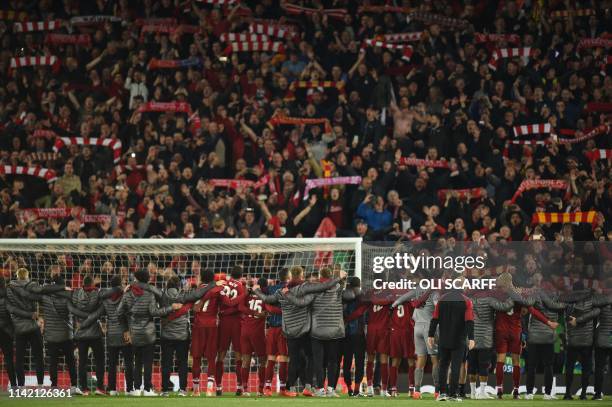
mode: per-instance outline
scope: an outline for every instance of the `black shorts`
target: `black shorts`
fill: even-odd
[[[468,374],[472,375],[487,376],[489,367],[491,361],[492,349],[488,348],[483,349],[472,349],[468,354]]]

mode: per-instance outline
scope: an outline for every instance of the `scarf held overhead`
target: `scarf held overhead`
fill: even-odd
[[[514,203],[519,196],[525,191],[533,189],[543,188],[547,188],[563,190],[567,190],[569,186],[567,182],[563,180],[545,179],[538,179],[534,180],[526,180],[522,181],[517,190],[513,196],[510,202]]]
[[[31,166],[27,167],[23,166],[18,166],[0,165],[0,175],[26,175],[33,176],[45,179],[48,182],[54,182],[57,178],[55,171],[45,168],[38,166]]]
[[[553,223],[588,223],[592,224],[596,222],[597,218],[597,211],[589,211],[587,212],[564,212],[560,213],[542,212],[537,212],[533,214],[532,219],[532,224]]]
[[[309,196],[309,191],[312,189],[324,186],[341,185],[357,185],[361,183],[362,178],[359,176],[342,176],[344,177],[325,178],[311,179],[307,179],[305,187],[303,200],[307,200]]]
[[[88,137],[61,137],[57,138],[53,148],[55,152],[59,152],[64,147],[73,145],[84,146],[96,146],[109,148],[113,150],[113,159],[114,163],[119,163],[121,156],[122,142],[118,139],[103,139],[95,137],[90,138]]]

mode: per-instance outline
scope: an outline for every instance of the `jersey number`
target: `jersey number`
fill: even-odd
[[[237,296],[238,295],[237,290],[230,287],[226,285],[223,289],[220,294],[228,297],[231,299],[235,299]]]
[[[254,311],[258,313],[261,313],[262,311],[262,300],[258,299],[251,299],[249,302],[249,308]]]
[[[210,299],[208,299],[203,303],[199,300],[195,303],[196,307],[196,311],[198,308],[200,312],[206,312],[209,305]]]
[[[403,305],[399,305],[397,308],[397,316],[401,318],[402,317],[404,316],[404,309]]]
[[[378,312],[382,310],[383,308],[383,306],[379,305],[374,305],[373,307],[373,311],[376,312]]]

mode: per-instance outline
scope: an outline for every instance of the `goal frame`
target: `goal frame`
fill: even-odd
[[[97,247],[108,248],[117,251],[123,250],[127,254],[139,254],[138,250],[132,251],[125,249],[132,248],[157,246],[162,250],[170,246],[183,247],[210,246],[224,246],[228,247],[235,246],[263,246],[267,248],[278,246],[280,252],[289,245],[308,247],[330,246],[326,250],[332,250],[334,245],[352,246],[355,253],[354,276],[362,278],[362,255],[361,250],[362,238],[356,237],[341,237],[339,238],[214,238],[210,239],[204,238],[184,239],[180,238],[162,239],[65,239],[58,238],[46,239],[0,239],[0,251],[58,252],[52,247],[60,247],[75,246],[75,254],[79,253],[78,247]],[[192,253],[192,251],[183,249],[182,253]],[[106,249],[99,253],[107,253]],[[82,252],[90,252],[88,249]],[[325,250],[320,248],[317,250]],[[292,250],[298,252],[300,250]]]

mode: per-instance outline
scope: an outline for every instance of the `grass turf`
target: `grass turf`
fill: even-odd
[[[435,401],[432,396],[426,396],[420,400],[413,400],[406,396],[401,396],[397,398],[384,399],[379,397],[350,399],[345,396],[338,398],[308,398],[300,397],[289,399],[275,396],[271,397],[236,397],[228,395],[221,397],[208,398],[204,397],[195,398],[191,397],[180,398],[175,396],[167,397],[144,398],[124,397],[106,397],[96,396],[48,399],[23,399],[9,398],[5,393],[0,398],[1,407],[24,406],[60,407],[68,405],[76,407],[90,407],[122,406],[149,407],[173,405],[177,407],[195,407],[204,404],[214,404],[214,407],[286,407],[289,402],[292,407],[315,407],[322,403],[330,407],[344,407],[348,405],[359,405],[371,407],[386,406],[398,407],[410,403],[416,407],[425,407],[445,405]],[[554,401],[544,401],[538,396],[533,400],[512,400],[511,396],[507,395],[505,400],[465,400],[459,405],[508,407],[517,405],[528,406],[536,405],[541,406],[555,405]],[[564,406],[584,406],[585,401],[576,400],[572,401],[557,401]],[[604,401],[596,404],[602,406],[612,406],[612,397],[606,397]]]

